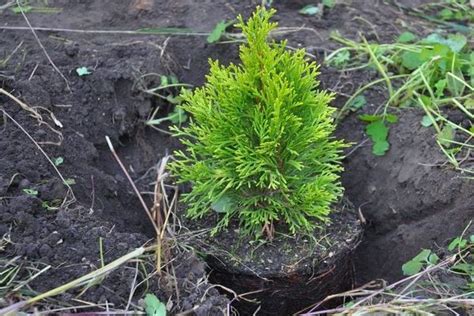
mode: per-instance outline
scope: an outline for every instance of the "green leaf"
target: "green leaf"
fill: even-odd
[[[384,118],[385,118],[386,121],[390,123],[394,123],[398,122],[398,117],[396,115],[392,114],[386,114]]]
[[[223,20],[216,24],[216,25],[213,30],[207,38],[207,42],[210,43],[214,43],[220,40],[223,35],[225,32],[228,25],[224,20]]]
[[[402,267],[403,274],[407,276],[410,276],[420,272],[424,264],[429,264],[433,265],[435,264],[439,261],[439,257],[429,249],[424,249],[412,259],[404,264]]]
[[[167,312],[166,309],[166,305],[159,300],[154,294],[148,294],[150,293],[146,294],[144,299],[146,315],[149,316],[166,316]]]
[[[404,275],[407,276],[411,276],[416,274],[420,272],[424,264],[418,261],[411,260],[402,265],[402,270]]]
[[[450,269],[452,270],[463,273],[469,275],[473,274],[474,272],[474,265],[466,263],[460,263],[455,265]]]
[[[421,121],[421,125],[425,127],[429,127],[429,126],[433,125],[433,122],[430,116],[428,115],[424,115]]]
[[[389,129],[385,125],[383,121],[379,120],[374,122],[373,122],[366,126],[366,132],[369,137],[374,141],[385,141],[387,138]]]
[[[454,14],[454,12],[452,10],[445,8],[439,12],[438,15],[438,16],[444,20],[448,20],[453,18]]]
[[[454,127],[450,124],[446,124],[444,127],[437,136],[437,139],[440,143],[441,144],[449,148],[451,144],[451,141],[454,140],[455,132],[455,131]]]
[[[215,202],[211,204],[211,208],[218,213],[226,213],[230,212],[234,208],[234,204],[232,198],[227,195],[223,195]]]
[[[461,51],[467,43],[467,39],[464,35],[460,34],[451,34],[446,38],[437,33],[434,33],[425,38],[422,42],[422,43],[427,44],[440,44],[448,46],[451,50],[452,51],[456,53]]]
[[[439,258],[436,253],[431,253],[428,259],[428,262],[433,265],[437,264],[439,262]]]
[[[427,262],[429,257],[432,253],[433,252],[429,249],[424,249],[412,259],[412,261]]]
[[[28,188],[24,188],[26,189],[21,190],[28,195],[33,196],[37,196],[39,192],[37,190]]]
[[[363,114],[358,116],[358,117],[361,121],[368,122],[373,122],[378,121],[382,119],[382,116],[378,115],[366,114]]]
[[[299,11],[300,14],[311,16],[318,14],[320,12],[320,8],[317,6],[310,4],[311,5],[307,5],[301,9]]]
[[[382,120],[378,120],[373,122],[366,126],[366,132],[373,142],[372,153],[377,156],[383,156],[389,148],[389,144],[387,140],[388,132],[389,129],[387,128]]]
[[[361,95],[358,95],[353,99],[349,105],[350,108],[354,110],[357,110],[361,108],[367,104],[367,102],[365,96]]]
[[[172,75],[168,76],[168,77],[171,82],[171,84],[179,84],[179,82],[178,78],[174,75]]]
[[[76,184],[76,183],[75,179],[71,178],[67,178],[69,179],[65,179],[64,183],[68,185],[72,185]]]
[[[347,63],[350,59],[350,52],[347,50],[343,50],[339,52],[330,60],[330,64],[334,65],[336,67],[341,67],[347,64]]]
[[[386,140],[382,141],[375,141],[372,147],[372,153],[377,156],[383,156],[389,148],[389,143]]]
[[[79,76],[83,76],[90,75],[91,73],[88,69],[87,67],[78,67],[80,68],[76,68],[76,72]]]
[[[55,166],[57,166],[61,165],[64,161],[63,157],[59,157],[55,158],[54,162]]]
[[[470,110],[474,109],[474,99],[469,99],[467,100],[466,100],[464,104],[465,108]]]
[[[417,38],[416,35],[410,32],[406,31],[406,32],[401,33],[397,41],[400,43],[407,43],[414,42],[416,39]]]
[[[447,80],[445,79],[441,79],[436,82],[434,86],[435,88],[435,94],[438,99],[444,95],[444,89],[446,88],[447,84]]]
[[[417,68],[423,64],[423,62],[420,57],[420,53],[418,53],[409,51],[402,54],[402,65],[406,68],[410,70],[413,70]]]
[[[26,6],[18,6],[11,8],[11,11],[16,14],[21,14],[22,10],[25,13],[32,11],[33,7],[28,5]]]
[[[335,6],[336,2],[336,0],[323,0],[322,2],[325,7],[329,8],[333,8]]]
[[[168,86],[168,77],[164,75],[161,75],[160,78],[160,87]]]
[[[175,109],[173,113],[169,116],[168,117],[171,122],[175,124],[180,124],[184,123],[187,119],[188,118],[184,110],[179,107],[175,107]]]
[[[447,72],[446,77],[447,83],[447,87],[450,93],[455,97],[462,96],[465,88],[464,79],[463,73],[459,69],[455,69],[455,73],[449,72]]]
[[[62,11],[62,8],[52,7],[42,6],[44,7],[35,7],[28,5],[24,5],[26,6],[18,6],[11,8],[11,11],[16,14],[21,14],[21,9],[25,13],[42,13],[51,14],[58,13]]]
[[[456,248],[464,248],[467,244],[467,240],[461,237],[456,237],[448,246],[448,250],[451,251],[452,251]]]
[[[450,53],[450,48],[447,46],[443,44],[435,44],[433,48],[433,55],[439,56],[442,57],[447,57]]]

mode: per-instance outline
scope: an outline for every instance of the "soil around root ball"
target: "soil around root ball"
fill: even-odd
[[[238,223],[234,222],[225,230],[212,237],[210,231],[217,220],[217,216],[211,216],[206,219],[196,221],[186,220],[185,225],[192,230],[181,237],[203,257],[212,270],[210,277],[211,282],[221,284],[240,294],[256,292],[244,297],[256,301],[252,303],[241,299],[235,305],[240,312],[252,314],[258,307],[260,315],[288,315],[299,311],[323,299],[329,295],[346,290],[352,286],[351,256],[359,243],[362,233],[362,228],[355,212],[347,203],[336,206],[334,211],[330,216],[330,223],[317,228],[312,234],[299,234],[295,236],[277,232],[273,241],[260,240],[239,234]]]

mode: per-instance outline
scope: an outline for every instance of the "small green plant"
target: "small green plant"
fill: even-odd
[[[386,114],[385,116],[379,115],[370,115],[366,114],[361,116],[360,114],[359,119],[367,123],[366,129],[366,133],[373,142],[372,151],[374,155],[379,156],[383,156],[390,146],[388,141],[389,129],[386,123],[395,123],[398,121],[398,117],[392,114]]]
[[[81,77],[86,76],[92,74],[92,73],[87,67],[83,66],[81,67],[76,68],[76,71],[77,75]]]
[[[22,190],[24,193],[30,196],[34,196],[34,197],[38,196],[39,192],[37,190],[29,188],[26,188]]]
[[[471,222],[461,236],[454,238],[447,247],[448,254],[455,255],[456,260],[450,267],[449,271],[462,277],[466,280],[466,284],[461,287],[464,289],[471,292],[474,290],[474,235],[465,236],[465,232],[471,224]],[[402,270],[404,275],[410,276],[418,273],[427,267],[438,264],[439,258],[432,250],[427,249],[423,249],[419,254],[404,264],[403,263]]]
[[[145,84],[140,81],[139,89],[146,93],[150,94],[166,101],[171,104],[175,105],[174,109],[165,117],[157,117],[161,107],[157,106],[146,121],[144,124],[164,133],[169,134],[169,132],[157,127],[163,122],[168,121],[174,124],[182,125],[188,118],[185,112],[177,106],[182,100],[181,96],[175,94],[175,89],[180,88],[185,89],[191,87],[191,85],[179,82],[177,78],[173,75],[165,76],[167,75],[146,74],[139,79],[143,79],[147,77],[158,77],[161,83],[157,86],[152,88],[145,88]]]
[[[452,21],[466,23],[470,23],[474,22],[474,11],[471,4],[469,0],[446,0],[436,3],[431,3],[427,4],[422,8],[426,11],[431,11],[435,14],[436,18],[440,19],[444,21]]]
[[[147,293],[144,298],[145,310],[147,316],[167,316],[166,305],[162,302],[153,294]]]
[[[301,9],[299,11],[300,14],[310,16],[316,16],[321,17],[323,14],[325,9],[329,9],[333,8],[336,4],[336,0],[322,0],[322,2],[317,5],[311,4],[305,6]]]
[[[420,253],[410,260],[404,264],[403,263],[402,270],[404,275],[409,276],[414,275],[420,272],[424,267],[437,264],[439,260],[439,258],[435,253],[428,249],[423,249]]]
[[[27,13],[36,13],[53,14],[62,12],[62,8],[52,7],[50,7],[47,0],[39,1],[34,1],[39,3],[37,4],[39,5],[32,5],[31,1],[27,0],[21,0],[23,1],[18,1],[16,5],[9,9],[14,13],[16,14]]]
[[[215,212],[221,215],[213,233],[227,226],[232,218],[238,218],[242,233],[258,236],[263,234],[270,238],[274,235],[274,223],[285,223],[291,233],[312,231],[318,222],[327,222],[332,205],[341,195],[343,190],[339,180],[339,173],[342,169],[340,162],[345,144],[332,137],[335,126],[332,116],[334,109],[327,105],[334,96],[324,91],[317,91],[318,66],[305,60],[305,51],[290,52],[286,50],[286,42],[266,42],[270,31],[276,28],[276,24],[269,21],[275,11],[259,7],[246,24],[240,16],[236,27],[241,28],[248,43],[240,47],[241,65],[222,66],[218,61],[212,61],[206,85],[195,90],[183,92],[181,108],[191,114],[189,126],[172,129],[187,149],[175,153],[176,159],[170,166],[173,173],[177,175],[179,182],[192,182],[192,192],[183,195],[188,207],[187,214],[192,218],[201,218]]]
[[[384,44],[374,43],[368,43],[364,37],[360,43],[342,37],[337,34],[332,35],[333,39],[345,45],[326,57],[327,64],[343,66],[346,71],[368,68],[377,70],[381,78],[367,84],[358,89],[348,100],[339,113],[338,118],[354,109],[354,104],[357,98],[366,90],[380,84],[385,84],[388,92],[388,99],[384,106],[380,107],[383,111],[381,115],[384,122],[389,120],[389,107],[418,107],[426,113],[419,124],[426,127],[432,127],[436,133],[436,142],[454,168],[464,173],[474,175],[474,170],[464,158],[474,147],[472,143],[474,136],[473,112],[474,84],[474,55],[466,37],[461,34],[450,34],[446,36],[436,33],[419,40],[415,34],[408,32],[403,32],[398,38],[397,42]],[[462,113],[469,122],[468,126],[450,121],[446,113],[450,109],[454,109]],[[341,56],[350,54],[349,62],[341,63]],[[388,148],[386,142],[379,142],[379,149]],[[373,151],[383,154],[383,150]],[[374,140],[373,134],[367,134]]]
[[[218,42],[224,37],[226,33],[226,29],[230,26],[235,23],[235,20],[226,22],[227,21],[223,20],[219,22],[218,22],[212,31],[207,38],[207,42],[210,43],[214,43]]]

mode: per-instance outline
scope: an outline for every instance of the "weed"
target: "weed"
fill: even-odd
[[[217,42],[222,38],[224,37],[226,33],[226,29],[230,26],[236,22],[233,20],[227,22],[223,20],[216,24],[216,25],[212,31],[207,38],[207,42],[209,43],[213,43]]]
[[[286,41],[281,43],[267,42],[267,36],[277,25],[268,21],[275,11],[259,8],[245,24],[240,16],[237,26],[242,30],[248,42],[240,47],[241,65],[222,66],[216,61],[211,62],[211,69],[204,87],[182,93],[183,103],[179,107],[192,115],[189,127],[172,129],[186,147],[185,151],[176,152],[176,161],[171,164],[171,170],[179,177],[178,182],[192,182],[193,190],[184,196],[184,200],[189,206],[187,214],[192,218],[200,218],[216,211],[221,217],[213,232],[215,233],[228,225],[232,217],[239,217],[241,225],[240,233],[273,237],[275,221],[287,224],[291,233],[314,230],[316,221],[327,222],[332,204],[342,195],[342,188],[339,182],[341,151],[345,145],[331,136],[335,128],[332,117],[333,109],[327,105],[333,96],[323,91],[317,91],[317,65],[305,61],[305,51],[299,50],[294,53],[286,50]]]
[[[471,224],[469,224],[466,228],[462,235],[455,238],[451,241],[447,247],[447,251],[451,254],[456,255],[459,259],[451,266],[450,271],[463,277],[466,279],[466,283],[464,287],[466,291],[474,291],[474,235],[465,236],[465,233]],[[431,250],[427,249],[423,249],[418,255],[404,264],[402,268],[404,274],[409,276],[417,274],[424,268],[431,265],[436,265],[440,258]]]
[[[144,299],[145,307],[146,314],[149,316],[165,316],[167,315],[166,308],[165,304],[160,301],[154,294],[146,294]]]
[[[310,16],[316,16],[320,17],[324,14],[324,9],[330,9],[334,7],[336,3],[336,0],[322,0],[322,2],[317,5],[311,4],[305,6],[301,9],[299,11],[300,14]]]
[[[39,1],[39,5],[35,5],[31,2],[33,1],[25,0],[21,0],[23,1],[17,1],[17,5],[10,8],[11,11],[16,14],[21,14],[22,12],[27,13],[34,13],[51,14],[60,13],[62,10],[62,8],[52,7],[50,7],[47,0]]]
[[[396,123],[398,120],[397,116],[392,114],[380,115],[369,115],[360,115],[359,119],[365,122],[369,123],[366,127],[366,132],[368,136],[369,136],[373,143],[372,151],[374,155],[380,156],[384,155],[389,148],[388,136],[389,132],[389,128],[387,127],[387,123]]]
[[[166,121],[168,121],[179,126],[181,126],[188,118],[187,114],[182,109],[177,106],[181,103],[182,99],[181,95],[176,95],[176,89],[178,88],[185,89],[191,87],[191,85],[179,82],[177,78],[173,75],[168,76],[155,74],[148,74],[141,77],[140,80],[150,76],[159,77],[160,83],[157,87],[149,88],[143,87],[144,84],[139,85],[139,89],[144,92],[150,94],[166,101],[176,106],[174,108],[166,117],[157,118],[160,107],[156,107],[150,116],[146,121],[145,124],[164,133],[169,133],[157,127],[157,126]]]
[[[332,35],[333,39],[345,45],[327,56],[326,62],[333,65],[342,65],[346,71],[367,68],[373,68],[379,73],[381,78],[367,84],[356,91],[348,100],[338,115],[339,118],[350,110],[354,110],[354,101],[366,90],[378,84],[385,83],[389,96],[388,101],[376,111],[382,110],[382,116],[385,121],[390,106],[405,107],[413,106],[423,109],[426,115],[422,120],[421,124],[426,127],[432,126],[435,130],[437,136],[436,141],[442,151],[455,168],[467,173],[474,174],[474,169],[461,167],[463,155],[468,155],[474,147],[470,142],[474,139],[472,100],[474,96],[474,54],[468,48],[466,36],[459,34],[454,34],[443,36],[437,33],[432,34],[420,40],[412,33],[406,32],[399,35],[398,42],[385,44],[369,43],[363,37],[361,42],[356,42],[342,37],[337,34]],[[462,112],[470,122],[468,126],[451,121],[447,117],[446,111],[451,108]],[[350,55],[350,61],[341,58],[342,54]]]
[[[441,27],[452,31],[472,35],[472,28],[469,24],[474,21],[474,12],[472,9],[472,1],[468,0],[443,0],[436,2],[425,3],[419,6],[406,6],[395,0],[386,0],[391,2],[401,10],[405,12],[408,15],[414,16],[436,24]]]
[[[419,254],[404,264],[403,263],[402,270],[404,275],[409,276],[414,275],[420,272],[424,266],[429,265],[434,265],[438,263],[439,257],[429,249],[423,249]]]
[[[76,72],[78,76],[83,77],[81,76],[86,76],[92,74],[92,73],[88,68],[83,66],[84,67],[80,67],[76,68]]]
[[[23,192],[28,195],[33,196],[37,197],[36,196],[40,193],[37,190],[29,188],[25,188],[24,190],[23,188]]]
[[[58,157],[53,160],[55,161],[53,161],[55,166],[59,166],[59,165],[63,164],[64,160],[64,158],[62,157]]]

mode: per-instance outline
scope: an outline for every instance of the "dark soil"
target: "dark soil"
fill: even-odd
[[[316,228],[313,233],[292,237],[286,233],[276,235],[273,241],[257,240],[251,237],[243,237],[239,235],[237,221],[232,222],[226,231],[220,232],[211,238],[210,230],[218,221],[213,215],[205,219],[186,223],[191,232],[188,236],[184,235],[185,241],[198,251],[205,259],[212,270],[209,280],[217,282],[239,293],[248,293],[234,305],[240,312],[248,316],[259,310],[261,315],[290,315],[303,310],[316,302],[324,299],[328,293],[337,293],[349,290],[354,283],[354,278],[351,259],[354,251],[359,243],[362,231],[356,212],[347,204],[335,206],[328,226]],[[284,231],[285,227],[276,227],[277,231]]]
[[[151,191],[154,176],[149,172],[163,156],[177,148],[177,140],[144,126],[144,122],[156,107],[160,107],[160,115],[165,115],[172,107],[164,101],[141,92],[139,88],[158,86],[160,77],[140,77],[146,73],[175,74],[180,82],[202,85],[208,69],[207,58],[214,58],[226,63],[237,60],[237,46],[229,44],[209,45],[203,36],[165,36],[36,32],[51,59],[66,78],[70,87],[52,67],[31,31],[0,30],[0,81],[0,86],[32,107],[41,106],[53,112],[64,127],[56,126],[45,110],[39,110],[46,122],[60,131],[64,139],[60,146],[44,144],[43,148],[51,159],[62,157],[65,162],[58,167],[63,177],[76,180],[72,188],[78,201],[58,210],[46,210],[44,201],[50,206],[59,205],[66,194],[66,189],[50,164],[20,129],[7,118],[0,119],[0,235],[12,241],[1,254],[5,259],[19,256],[26,261],[39,261],[54,266],[30,285],[39,292],[56,287],[100,266],[99,237],[103,238],[106,263],[153,239],[153,230],[137,199],[106,145],[105,136],[109,136],[136,183],[143,192]],[[400,120],[390,130],[390,149],[384,157],[373,156],[362,125],[353,113],[340,123],[338,136],[361,145],[346,158],[343,180],[347,196],[367,219],[366,234],[354,257],[356,277],[359,283],[380,277],[392,281],[401,276],[401,265],[424,248],[445,244],[447,240],[459,234],[474,216],[473,182],[442,164],[445,160],[436,145],[432,131],[419,125],[422,114],[415,110],[405,110],[399,113]],[[239,13],[248,16],[259,1],[165,1],[49,0],[49,6],[62,8],[62,12],[54,14],[27,13],[28,18],[33,26],[98,30],[134,30],[147,27],[185,27],[197,32],[210,32],[218,21],[232,19]],[[369,39],[392,40],[407,28],[420,33],[428,33],[429,29],[419,29],[422,22],[406,16],[396,7],[379,1],[359,0],[340,4],[318,17],[308,17],[298,14],[298,9],[311,1],[274,1],[278,12],[276,18],[282,26],[304,26],[315,29],[285,34],[291,47],[304,47],[321,62],[324,53],[338,46],[328,39],[331,31],[338,30],[342,35],[355,38],[360,31]],[[123,307],[128,299],[134,269],[123,268],[101,285],[90,288],[82,298],[98,303],[111,302],[118,308]],[[227,305],[215,291],[206,291],[207,299],[201,300],[208,285],[192,287],[182,285],[181,303],[173,307],[173,311],[183,311],[199,304],[203,315],[221,310]],[[38,142],[59,141],[59,137],[8,98],[0,95],[0,107],[10,115]],[[320,78],[322,87],[350,95],[360,84],[376,77],[372,72],[344,73],[323,66]],[[185,278],[191,271],[198,281],[204,274],[203,265],[188,255],[175,273]],[[6,10],[0,13],[0,26],[27,26],[23,17]],[[383,90],[375,90],[366,96],[369,103],[365,111],[370,112],[387,99]],[[157,281],[152,289],[165,302],[169,293]],[[75,70],[83,65],[91,69],[92,75],[79,77]],[[342,105],[346,98],[341,94],[336,98],[335,106]],[[37,197],[28,196],[23,189],[38,190]],[[135,301],[143,296],[137,291]],[[61,297],[72,304],[71,297]],[[413,1],[400,1],[413,6]],[[10,55],[6,65],[1,62]]]

